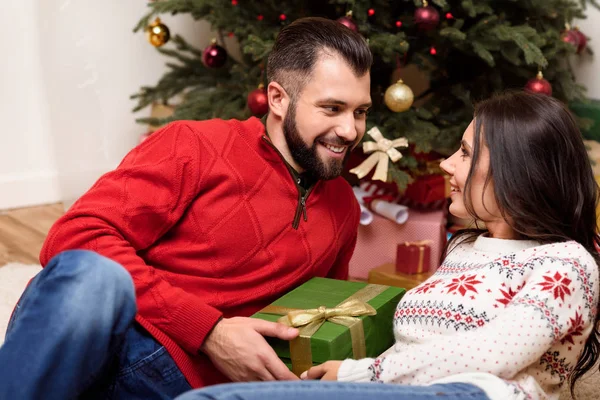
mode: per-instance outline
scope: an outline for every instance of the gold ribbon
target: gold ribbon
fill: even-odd
[[[372,179],[386,182],[388,175],[388,168],[389,158],[395,163],[402,158],[402,154],[395,147],[408,147],[408,142],[406,138],[401,138],[390,140],[384,137],[377,127],[372,127],[367,133],[376,141],[363,142],[363,152],[367,154],[372,153],[367,159],[358,166],[350,170],[350,172],[356,174],[360,180],[365,176],[376,166],[376,169]]]
[[[417,269],[417,273],[422,273],[423,271],[423,266],[424,256],[425,246],[430,245],[434,242],[430,240],[423,240],[421,241],[407,242],[403,243],[408,247],[413,246],[417,246],[419,249],[419,259]]]
[[[290,352],[292,364],[292,372],[299,376],[303,372],[311,368],[313,364],[310,339],[326,321],[349,327],[352,342],[353,358],[358,359],[366,357],[366,348],[364,330],[362,320],[355,317],[366,315],[376,315],[376,310],[366,302],[386,291],[389,286],[369,284],[333,308],[327,308],[323,306],[313,309],[305,310],[271,305],[264,308],[259,312],[269,314],[284,315],[277,321],[288,326],[300,328],[299,336],[290,341]]]

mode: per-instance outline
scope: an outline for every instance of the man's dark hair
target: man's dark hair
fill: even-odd
[[[357,76],[362,76],[369,71],[373,61],[373,57],[366,41],[362,36],[336,21],[317,17],[310,17],[298,19],[280,31],[267,62],[267,76],[268,82],[277,81],[293,99],[298,95],[310,78],[317,60],[322,55],[334,56],[338,55],[342,57]]]

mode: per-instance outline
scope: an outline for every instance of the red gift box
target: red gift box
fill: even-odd
[[[423,240],[425,241],[411,242],[407,242],[397,245],[396,266],[396,272],[408,274],[418,274],[429,270],[431,255],[431,250],[430,245],[433,243],[429,240]]]
[[[441,254],[446,243],[446,214],[444,210],[422,211],[410,209],[408,220],[402,225],[373,213],[373,220],[370,225],[359,225],[357,243],[352,257],[349,264],[349,276],[354,279],[367,281],[370,270],[387,263],[395,264],[398,243],[411,242],[423,240],[431,240],[431,252],[429,265],[424,263],[424,271],[435,271],[439,265]]]

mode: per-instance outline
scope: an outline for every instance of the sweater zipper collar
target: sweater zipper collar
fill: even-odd
[[[296,208],[294,219],[292,225],[293,229],[297,230],[298,229],[301,217],[303,217],[304,221],[307,222],[307,209],[306,204],[308,197],[316,185],[316,183],[313,184],[307,189],[303,197],[299,183],[296,179],[290,165],[286,162],[284,157],[267,136],[263,135],[262,138],[268,145],[274,149],[284,162],[284,164],[289,172],[296,187],[298,191],[298,204]]]

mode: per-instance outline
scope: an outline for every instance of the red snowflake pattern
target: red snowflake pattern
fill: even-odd
[[[572,282],[568,277],[561,275],[558,271],[552,276],[543,276],[544,281],[536,284],[542,286],[542,291],[552,291],[555,299],[560,298],[563,302],[565,295],[571,295],[571,292],[568,286]]]
[[[477,276],[476,274],[468,276],[463,275],[459,278],[452,279],[451,283],[445,286],[449,289],[447,293],[458,291],[463,297],[468,291],[472,291],[478,293],[474,285],[482,283],[482,282],[475,279]]]
[[[584,328],[584,323],[581,315],[577,311],[574,318],[570,318],[571,329],[565,337],[561,340],[561,344],[568,342],[574,345],[575,344],[573,338],[575,336],[581,336]]]
[[[507,291],[500,289],[501,294],[505,297],[504,298],[498,299],[496,299],[496,301],[505,305],[509,305],[508,304],[512,299],[519,291],[523,286],[524,284],[519,286],[513,291],[510,287]]]
[[[415,293],[427,293],[428,290],[435,288],[435,286],[441,282],[443,281],[440,279],[438,279],[433,281],[424,283],[424,284],[416,288]]]

